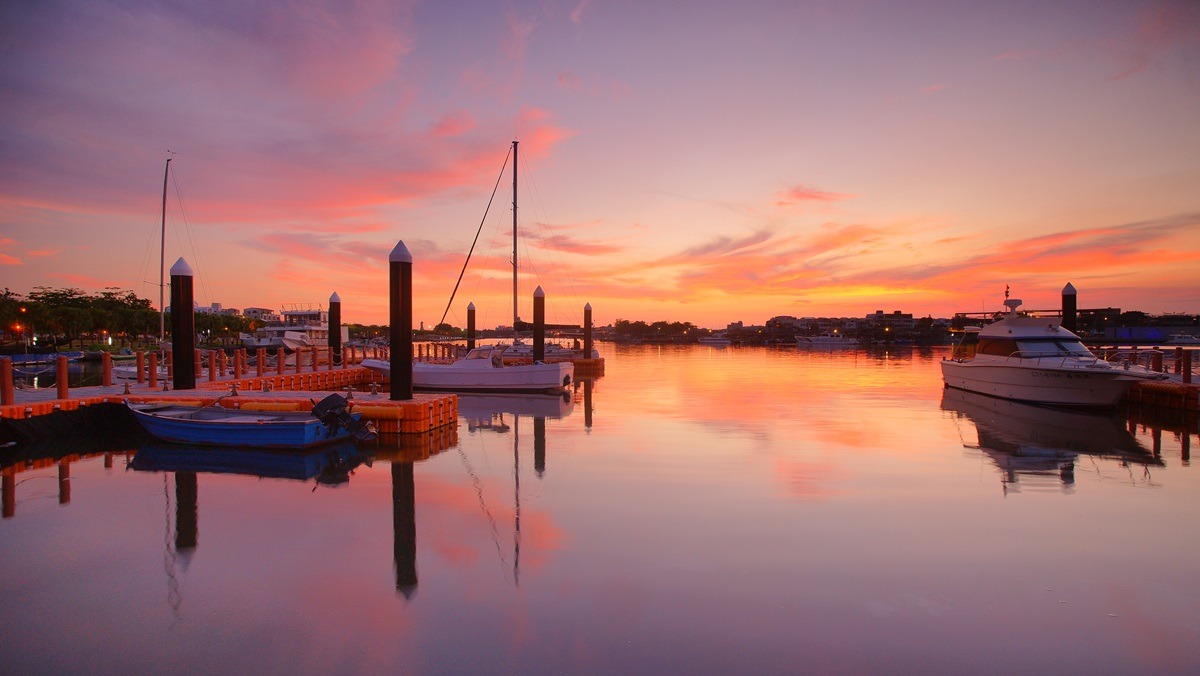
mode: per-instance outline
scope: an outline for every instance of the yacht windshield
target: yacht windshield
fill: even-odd
[[[1042,357],[1061,356],[1092,357],[1092,353],[1078,340],[1060,339],[1048,339],[1026,340],[1017,339],[1016,344],[1022,357]]]

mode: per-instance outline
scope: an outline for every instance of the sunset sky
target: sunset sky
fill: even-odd
[[[520,2],[285,1],[275,2],[37,2],[0,4],[0,286],[24,294],[39,286],[132,290],[157,302],[159,228],[164,162],[174,151],[167,223],[167,266],[184,256],[196,272],[197,302],[238,308],[326,302],[337,291],[348,322],[383,323],[387,316],[387,255],[401,239],[414,255],[415,320],[435,324],[445,307],[512,140],[520,140],[521,315],[529,320],[533,286],[544,286],[551,322],[580,322],[583,303],[592,303],[598,325],[624,319],[760,324],[772,316],[861,316],[879,309],[938,316],[1000,307],[1006,283],[1032,309],[1054,308],[1067,281],[1079,289],[1079,306],[1200,313],[1200,2],[654,2],[587,0]],[[447,321],[463,326],[467,302],[475,302],[482,327],[511,322],[511,174],[506,172]]]

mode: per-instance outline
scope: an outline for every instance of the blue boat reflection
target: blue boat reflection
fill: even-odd
[[[1122,425],[1120,419],[1112,415],[1034,405],[946,387],[940,407],[974,423],[977,433],[977,445],[963,439],[964,447],[982,451],[1001,472],[1002,490],[1006,493],[1020,490],[1020,481],[1030,488],[1057,485],[1065,492],[1073,491],[1075,463],[1080,456],[1115,460],[1121,465],[1162,466],[1162,461],[1141,445]]]
[[[179,472],[233,474],[304,481],[315,478],[318,485],[336,486],[347,483],[354,469],[363,464],[370,466],[373,456],[357,448],[353,441],[344,442],[311,451],[303,452],[248,448],[204,448],[166,444],[148,444],[140,447],[128,466],[134,470],[152,472]]]

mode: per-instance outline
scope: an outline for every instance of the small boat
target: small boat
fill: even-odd
[[[1172,334],[1169,338],[1168,343],[1172,345],[1200,345],[1200,336],[1183,333],[1178,334]]]
[[[801,336],[797,338],[797,345],[801,347],[855,347],[859,344],[857,339],[840,333],[824,334],[814,336]]]
[[[544,357],[546,361],[557,360],[569,360],[581,358],[598,359],[600,354],[594,347],[591,355],[584,355],[582,348],[574,348],[561,344],[547,341],[544,345]],[[508,346],[504,356],[505,361],[512,360],[533,359],[533,345],[522,340],[516,340],[512,345]]]
[[[724,332],[718,332],[710,335],[699,337],[698,342],[703,345],[723,347],[731,345],[731,341]]]
[[[152,435],[167,442],[200,445],[299,449],[351,438],[366,441],[375,439],[375,433],[354,414],[347,412],[345,399],[336,394],[331,394],[313,406],[312,412],[251,411],[228,409],[214,405],[201,407],[170,404],[150,405],[126,404],[138,421]]]
[[[1102,360],[1088,350],[1077,335],[1061,326],[1057,319],[1018,316],[1017,310],[1022,301],[1006,297],[1005,304],[1008,310],[1004,318],[983,328],[969,327],[951,355],[943,359],[941,367],[946,386],[1019,401],[1068,406],[1114,407],[1136,381],[1143,380],[1165,380],[1167,376],[1127,362],[1116,364]]]
[[[569,362],[504,365],[504,358],[508,345],[486,345],[470,350],[464,357],[449,364],[439,364],[415,362],[413,366],[413,385],[414,389],[462,392],[520,392],[559,391],[570,386],[574,372],[574,365]],[[386,376],[390,376],[390,361],[366,359],[360,365]]]
[[[259,328],[254,334],[239,334],[245,348],[252,351],[261,348],[272,350],[282,347],[292,350],[329,345],[329,311],[311,303],[285,305],[281,313],[283,319],[279,322],[268,324]],[[343,346],[349,342],[348,326],[339,326]]]
[[[134,364],[117,366],[112,367],[112,375],[115,380],[124,381],[134,381],[138,379],[138,367]],[[168,378],[169,369],[164,365],[160,359],[159,364],[156,368],[157,374],[157,379],[164,380]],[[148,379],[149,375],[149,368],[148,363],[143,365],[141,370],[143,377]]]

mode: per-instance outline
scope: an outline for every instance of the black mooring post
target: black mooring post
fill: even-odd
[[[533,301],[534,323],[533,330],[533,360],[536,362],[541,362],[545,360],[545,293],[540,285],[534,290]]]
[[[593,331],[592,308],[589,302],[584,307],[584,348],[583,359],[591,359],[593,352]]]
[[[175,475],[176,493],[176,532],[175,547],[177,552],[196,548],[198,544],[198,488],[197,473],[189,471],[177,471]]]
[[[540,478],[544,476],[546,469],[546,417],[534,417],[534,467],[536,475]]]
[[[467,344],[466,346],[468,350],[474,349],[476,345],[476,308],[472,301],[468,306],[467,311],[467,333],[466,338]]]
[[[334,291],[329,300],[328,327],[328,338],[327,342],[330,352],[331,365],[340,365],[342,361],[341,316],[341,304],[339,295]]]
[[[1076,290],[1071,283],[1067,283],[1062,292],[1062,327],[1072,332],[1077,332],[1077,294]]]
[[[390,380],[391,384],[390,401],[411,400],[413,396],[412,273],[412,256],[403,241],[399,241],[389,256],[389,274]]]
[[[192,270],[182,257],[170,269],[171,289],[171,307],[172,351],[175,356],[173,372],[173,386],[175,390],[193,390],[196,386],[195,361],[192,356],[195,350],[194,289],[194,275]]]
[[[416,591],[418,581],[416,563],[416,530],[414,468],[413,463],[393,460],[391,466],[393,514],[394,560],[396,579],[396,589],[408,599],[412,598]]]

